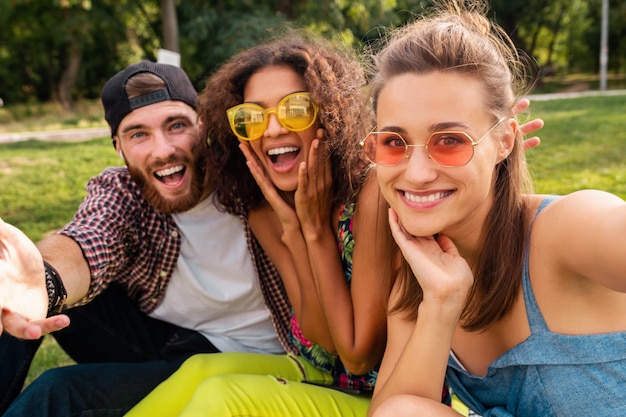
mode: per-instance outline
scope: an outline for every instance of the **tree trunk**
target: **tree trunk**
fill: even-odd
[[[74,111],[72,95],[72,91],[75,85],[82,59],[82,53],[77,39],[73,37],[70,43],[68,64],[61,74],[58,90],[59,94],[59,99],[63,108],[66,112],[73,113]]]
[[[558,36],[561,29],[561,26],[567,10],[569,7],[569,1],[565,1],[563,5],[559,9],[556,21],[553,24],[551,28],[551,38],[548,46],[547,65],[552,65],[553,55],[554,49],[556,42]]]

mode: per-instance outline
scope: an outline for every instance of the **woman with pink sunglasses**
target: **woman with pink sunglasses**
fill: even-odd
[[[402,265],[395,280],[388,281],[391,291],[388,309],[388,340],[369,414],[374,417],[431,416],[458,416],[456,412],[440,404],[439,389],[444,380],[465,404],[484,417],[539,416],[545,417],[594,415],[606,417],[626,414],[626,256],[626,202],[612,194],[593,189],[560,196],[532,194],[522,148],[522,135],[514,107],[519,93],[513,89],[525,77],[516,49],[502,29],[485,18],[485,2],[443,1],[435,14],[398,31],[376,58],[376,73],[372,82],[377,128],[361,142],[369,159],[374,163],[380,189],[389,205],[389,221],[394,242],[388,249],[388,260],[402,254]]]

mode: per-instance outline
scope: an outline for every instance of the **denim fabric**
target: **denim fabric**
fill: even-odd
[[[218,350],[200,333],[147,317],[119,288],[112,286],[88,304],[68,311],[71,321],[70,327],[54,334],[63,349],[79,364],[47,371],[16,398],[3,416],[55,416],[121,416],[156,386],[174,372],[185,359],[196,353],[214,353]],[[24,378],[17,370],[27,369],[32,358],[32,346],[28,344],[16,344],[8,338],[0,340],[0,353],[3,362],[0,387],[21,386]],[[19,363],[7,363],[6,358],[19,358]],[[7,397],[4,401],[8,404],[13,398]]]
[[[588,416],[603,417],[626,416],[626,332],[591,335],[570,336],[550,332],[539,309],[531,286],[528,267],[528,251],[527,247],[522,275],[522,286],[531,335],[527,340],[508,351],[490,365],[485,377],[470,376],[451,356],[446,377],[453,390],[465,404],[484,417],[536,416],[547,417]],[[537,214],[549,203],[550,199],[545,199]]]
[[[180,365],[181,361],[150,361],[133,363],[129,362],[81,364],[52,369],[45,372],[24,390],[2,417],[13,417],[17,416],[30,417],[36,416],[65,417],[112,417],[122,416],[162,381],[171,375]]]
[[[0,360],[2,363],[0,367],[0,415],[4,412],[15,398],[19,395],[29,371],[30,365],[43,339],[33,340],[20,340],[12,336],[7,333],[3,333],[0,337]]]

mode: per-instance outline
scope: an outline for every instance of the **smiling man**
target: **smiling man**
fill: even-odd
[[[22,270],[0,276],[0,293],[18,294],[2,306],[0,346],[0,414],[9,407],[4,416],[105,415],[122,415],[195,352],[256,352],[281,353],[288,349],[289,308],[279,276],[250,232],[244,213],[237,217],[218,210],[211,197],[211,173],[206,164],[207,141],[202,137],[196,110],[196,92],[184,71],[177,67],[143,61],[118,72],[103,86],[102,101],[116,151],[124,160],[126,167],[108,168],[88,182],[87,195],[70,223],[57,233],[42,240],[31,251],[18,231],[11,235],[21,240]],[[26,373],[41,340],[40,336],[50,332],[78,365],[48,370],[20,394]],[[31,294],[17,286],[27,279],[40,294],[36,299],[48,305],[47,319],[44,304],[39,318]]]

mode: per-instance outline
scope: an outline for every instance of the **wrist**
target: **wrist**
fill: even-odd
[[[457,324],[461,316],[466,302],[460,302],[460,300],[451,300],[431,299],[425,298],[420,304],[418,308],[418,316],[423,317],[428,317],[432,319],[436,322],[452,324],[456,325]]]
[[[331,242],[336,242],[336,238],[337,239],[335,230],[330,225],[326,227],[322,227],[321,225],[307,225],[302,227],[303,235],[306,241],[311,243],[318,242],[326,243]]]
[[[47,317],[59,314],[63,311],[67,297],[67,293],[60,276],[58,272],[54,267],[44,260],[45,280],[46,288],[48,296],[48,308]]]

